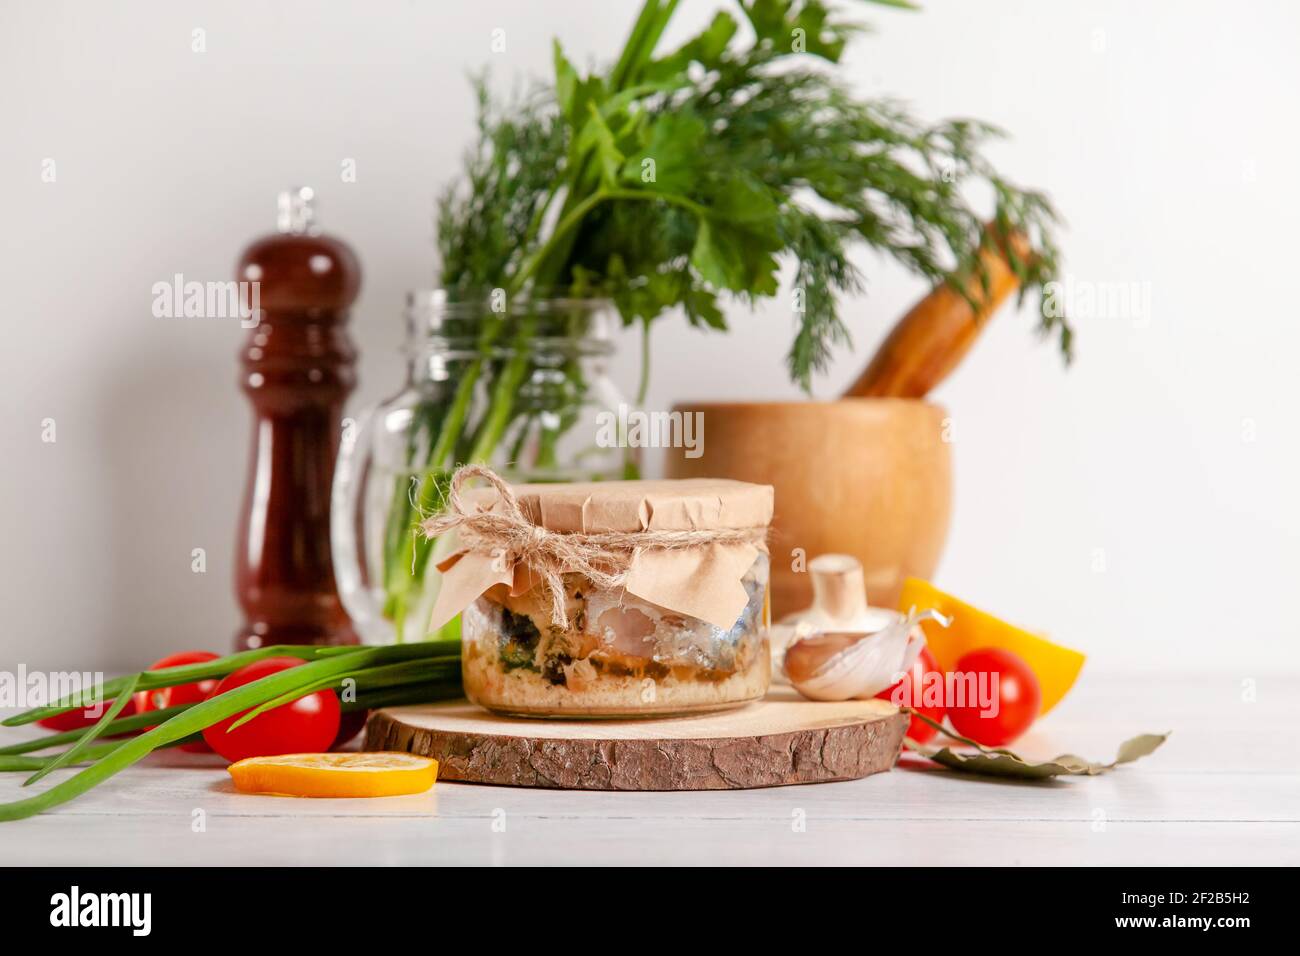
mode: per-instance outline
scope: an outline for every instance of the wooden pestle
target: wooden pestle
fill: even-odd
[[[984,290],[977,270],[966,282],[967,293],[981,305],[977,312],[970,301],[946,283],[939,284],[899,320],[875,354],[867,368],[845,392],[843,397],[889,397],[922,398],[947,377],[969,350],[986,321],[1019,286],[1019,281],[1007,260],[1003,245],[996,240],[981,252],[981,261],[988,274],[988,290]],[[1016,256],[1026,260],[1032,253],[1024,234],[1016,233],[1009,239]]]

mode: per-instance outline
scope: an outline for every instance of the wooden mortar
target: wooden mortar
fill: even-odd
[[[773,619],[810,606],[813,592],[806,562],[819,555],[833,552],[850,554],[861,560],[870,604],[894,608],[905,577],[931,578],[943,548],[950,520],[952,483],[950,447],[945,440],[946,410],[927,401],[895,398],[850,398],[832,402],[694,403],[677,406],[677,412],[703,412],[702,456],[688,459],[681,449],[668,449],[664,460],[668,478],[721,477],[774,485],[776,492],[771,550]]]
[[[962,361],[990,317],[1020,286],[1012,261],[1024,261],[1034,254],[1026,235],[1004,236],[990,223],[980,256],[984,282],[976,272],[965,278],[965,297],[948,283],[939,283],[898,321],[869,364],[838,402],[685,404],[678,411],[704,413],[703,456],[691,460],[675,449],[665,456],[668,477],[727,477],[776,486],[776,508],[771,543],[773,612],[778,617],[809,607],[813,597],[807,561],[827,553],[847,553],[861,560],[870,604],[894,609],[905,577],[932,577],[946,537],[951,507],[951,458],[945,436],[946,411],[923,400]]]

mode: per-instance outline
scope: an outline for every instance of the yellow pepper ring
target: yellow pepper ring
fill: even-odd
[[[1046,714],[1062,699],[1078,677],[1086,655],[1009,624],[942,591],[921,579],[909,578],[904,582],[898,608],[906,613],[912,606],[919,610],[932,609],[952,618],[952,625],[946,629],[932,621],[922,625],[931,652],[940,668],[950,672],[965,653],[984,648],[1001,648],[1016,654],[1025,660],[1039,681],[1041,692],[1040,716]]]
[[[416,794],[429,790],[436,781],[438,766],[437,760],[404,753],[348,753],[294,754],[248,758],[234,763],[228,768],[237,789],[241,792],[304,797],[372,797]]]

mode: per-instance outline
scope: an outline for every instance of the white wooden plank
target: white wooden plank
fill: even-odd
[[[1093,865],[1179,864],[1183,865],[1300,864],[1300,827],[1294,824],[1192,823],[1112,823],[1099,832],[1088,822],[987,822],[974,826],[963,821],[830,821],[811,818],[805,832],[794,831],[791,820],[684,818],[644,818],[633,813],[623,818],[487,816],[477,819],[443,817],[386,819],[339,817],[295,821],[247,816],[210,818],[205,833],[191,833],[188,820],[172,818],[165,827],[155,816],[62,816],[57,839],[26,839],[14,848],[12,830],[5,831],[5,863],[76,864],[88,863],[205,865],[582,864],[641,865],[676,864],[844,864],[877,866],[1003,864]],[[24,836],[37,834],[26,822],[12,825]],[[493,832],[493,822],[504,820],[505,832]]]
[[[1017,748],[1044,757],[1068,750],[1093,758],[1109,757],[1121,739],[1140,730],[1174,729],[1174,736],[1158,754],[1110,775],[1041,785],[988,781],[909,767],[851,783],[737,792],[639,794],[529,790],[439,784],[431,794],[382,800],[308,801],[234,794],[220,759],[171,753],[152,758],[78,800],[36,819],[0,825],[0,856],[6,864],[106,861],[125,863],[581,863],[996,863],[1115,864],[1168,863],[1238,864],[1300,862],[1300,769],[1288,729],[1300,715],[1300,679],[1261,678],[1251,700],[1233,675],[1190,675],[1178,679],[1084,674],[1087,680]],[[0,776],[0,800],[18,796],[21,774]],[[202,810],[207,831],[193,833],[194,810]],[[29,731],[4,730],[0,740],[22,739]]]
[[[75,801],[52,811],[44,817],[132,815],[185,816],[198,807],[210,815],[280,818],[358,816],[370,818],[443,816],[479,818],[500,807],[510,814],[540,817],[676,819],[686,818],[784,820],[797,808],[830,820],[1090,821],[1100,813],[1111,821],[1300,822],[1300,773],[1253,775],[1202,773],[1151,774],[1132,767],[1106,776],[1045,783],[1020,783],[962,776],[908,765],[864,780],[807,787],[680,793],[637,793],[541,790],[440,783],[430,795],[364,800],[301,800],[234,793],[224,769],[188,770],[150,766],[128,771]],[[2,793],[18,794],[10,778]]]

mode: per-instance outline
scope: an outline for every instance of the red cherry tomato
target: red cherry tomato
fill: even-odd
[[[226,731],[244,711],[209,727],[203,731],[204,740],[221,756],[233,762],[249,757],[327,751],[338,736],[340,725],[340,709],[337,696],[330,690],[320,690],[270,710],[232,731]],[[300,658],[272,657],[252,663],[226,676],[215,689],[214,696],[304,663]]]
[[[340,726],[337,736],[330,749],[337,750],[352,740],[364,728],[368,714],[368,710],[354,710],[341,713]]]
[[[138,692],[134,700],[136,711],[142,713],[184,704],[201,702],[209,697],[219,682],[216,678],[199,682]],[[216,660],[220,655],[205,651],[182,651],[165,657],[153,663],[148,669],[154,670]],[[200,740],[182,745],[179,749],[189,752],[200,753],[210,752],[210,748]]]
[[[84,729],[97,723],[107,709],[114,701],[104,701],[103,707],[99,709],[99,716],[91,717],[87,716],[84,709],[75,709],[40,719],[36,722],[42,727],[59,732]],[[136,711],[135,700],[127,701],[123,709],[118,715],[119,719],[133,715]]]
[[[908,706],[935,721],[942,722],[945,710],[942,703],[943,693],[943,674],[926,647],[922,647],[911,668],[902,680],[876,695],[879,699],[889,700],[901,706]],[[918,743],[924,743],[932,738],[938,730],[913,714],[906,736]],[[929,691],[931,697],[937,697],[940,703],[933,706],[923,706],[927,683],[939,682],[937,688]],[[926,674],[936,675],[927,679]]]
[[[1030,727],[1040,710],[1041,694],[1039,683],[1032,670],[1020,656],[1000,648],[985,648],[968,653],[959,659],[955,667],[954,694],[961,686],[969,690],[972,683],[965,675],[976,675],[975,686],[983,689],[975,695],[988,694],[987,708],[978,700],[949,700],[948,717],[956,732],[987,746],[1000,746],[1015,740]]]

